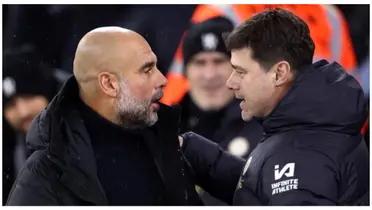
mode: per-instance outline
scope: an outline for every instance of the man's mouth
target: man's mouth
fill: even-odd
[[[153,111],[156,111],[154,112],[158,111],[160,107],[159,102],[163,95],[163,93],[161,90],[160,92],[156,93],[154,97],[152,98],[151,102],[150,107],[152,107]]]
[[[245,102],[243,99],[240,103],[240,108],[242,109]]]
[[[241,110],[244,110],[245,105],[246,107],[246,102],[244,98],[239,98],[240,101],[241,99],[240,106]]]
[[[151,102],[154,103],[158,103],[159,101],[163,96],[163,92],[161,91],[157,93],[156,93],[154,97],[152,98]]]
[[[206,85],[202,87],[205,91],[214,91],[224,87],[224,84],[218,84],[214,83],[216,84],[206,84]]]
[[[235,94],[235,98],[239,100],[244,100],[244,97],[243,97],[239,95]]]

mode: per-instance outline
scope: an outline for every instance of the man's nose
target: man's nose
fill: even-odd
[[[226,82],[226,85],[229,89],[233,90],[237,90],[238,88],[237,82],[235,80],[234,72],[232,72]]]
[[[209,80],[207,81],[212,80],[215,78],[215,77],[217,73],[217,71],[216,66],[212,64],[208,64],[208,66],[207,64],[203,70],[202,69],[203,73],[204,79]]]
[[[159,79],[159,85],[160,87],[164,87],[167,83],[168,81],[166,77],[159,71],[161,70],[158,70],[159,76],[160,74]]]

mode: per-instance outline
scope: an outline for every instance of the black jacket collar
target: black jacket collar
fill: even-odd
[[[363,92],[357,81],[351,76],[347,74],[339,64],[335,63],[329,63],[325,60],[321,60],[300,70],[293,85],[286,95],[268,117],[263,120],[263,126],[266,134],[269,135],[290,130],[301,129],[313,129],[344,133],[351,135],[357,135],[367,115],[366,103],[363,97]]]
[[[74,193],[78,197],[83,200],[99,205],[104,205],[108,203],[102,187],[98,180],[96,165],[90,140],[86,129],[81,120],[80,114],[74,105],[74,101],[79,97],[78,85],[74,77],[70,77],[65,83],[57,95],[53,99],[32,125],[27,137],[27,143],[33,150],[48,149],[48,157],[57,167],[60,173],[60,182]]]

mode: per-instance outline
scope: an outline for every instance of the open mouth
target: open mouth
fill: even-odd
[[[161,91],[157,93],[156,93],[154,97],[152,98],[151,102],[154,103],[158,103],[163,96],[163,92]]]
[[[159,100],[161,99],[153,99],[152,98],[151,103],[159,103]]]
[[[240,107],[243,111],[245,103],[245,99],[239,99],[241,100],[240,105]]]
[[[159,102],[163,95],[163,92],[161,91],[157,93],[156,93],[152,100],[151,99],[151,103],[150,105],[154,111],[155,111],[159,110],[160,106]]]

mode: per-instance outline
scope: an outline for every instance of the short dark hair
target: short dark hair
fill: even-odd
[[[298,70],[302,66],[311,64],[312,62],[314,51],[314,44],[311,38],[309,29],[305,22],[290,12],[279,8],[275,8],[258,14],[244,22],[228,35],[225,41],[228,50],[240,49],[246,47],[252,48],[252,57],[263,67],[267,70],[277,62],[283,59],[287,61],[291,65],[292,69]]]

